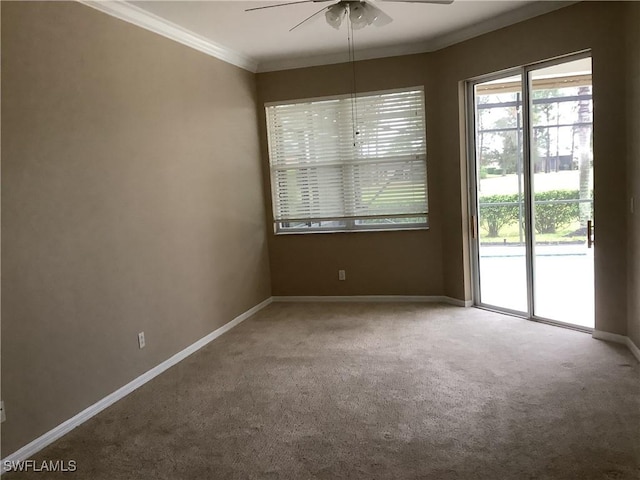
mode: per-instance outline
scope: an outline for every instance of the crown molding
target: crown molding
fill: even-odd
[[[163,36],[194,49],[211,56],[254,73],[258,70],[258,62],[254,59],[203,37],[167,20],[122,0],[77,0],[78,2],[114,17]]]
[[[536,1],[494,17],[489,18],[485,20],[459,30],[437,37],[430,42],[431,51],[439,50],[493,31],[563,8],[573,4],[578,3],[578,1]]]
[[[577,1],[540,1],[525,5],[519,8],[485,20],[464,28],[434,38],[427,41],[370,49],[356,50],[356,60],[367,60],[388,57],[433,52],[502,28],[578,3]],[[348,62],[346,52],[295,58],[288,58],[269,60],[259,63],[257,70],[259,73],[340,63]]]
[[[252,72],[267,72],[348,62],[345,52],[332,53],[294,58],[284,58],[268,60],[261,62],[208,39],[156,15],[129,3],[125,0],[75,0],[80,3],[122,20],[158,34],[228,63]],[[424,53],[439,50],[501,28],[577,3],[577,1],[540,1],[527,4],[517,9],[447,34],[436,37],[427,41],[356,51],[356,60],[365,60],[388,57]]]
[[[318,55],[309,55],[304,57],[276,59],[264,61],[259,63],[257,73],[264,73],[298,68],[302,68],[350,62],[347,51],[343,52],[333,53]],[[412,43],[414,44],[400,45],[371,49],[360,49],[355,52],[356,61],[424,53],[434,51],[430,47],[430,43]]]

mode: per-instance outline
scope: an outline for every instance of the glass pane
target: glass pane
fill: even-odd
[[[480,302],[485,304],[522,312],[528,312],[527,301],[524,188],[523,168],[522,105],[522,84],[520,75],[475,85],[476,148],[478,189],[478,208],[480,281]]]
[[[534,315],[545,318],[588,327],[594,327],[594,285],[593,252],[587,245],[587,222],[593,219],[592,87],[591,78],[591,58],[586,58],[530,72],[531,92],[531,160],[533,168],[532,185],[534,200],[534,256]]]

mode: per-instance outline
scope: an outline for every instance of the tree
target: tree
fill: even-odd
[[[517,169],[517,165],[520,155],[517,137],[519,133],[516,126],[517,112],[515,106],[503,109],[508,114],[495,121],[495,129],[505,129],[498,134],[502,142],[502,148],[498,155],[500,165],[502,169],[502,175],[516,173]]]
[[[579,163],[579,196],[580,200],[584,200],[591,199],[591,192],[589,187],[591,178],[591,134],[592,126],[591,99],[587,98],[591,92],[590,86],[581,86],[578,90],[578,94],[580,98],[578,105],[578,141]],[[591,202],[581,202],[579,207],[580,213],[580,225],[583,229],[587,226],[587,222],[591,217]]]
[[[538,99],[552,99],[557,98],[560,94],[558,89],[535,89],[533,92],[534,103],[532,107],[532,125],[541,128],[535,128],[533,137],[534,147],[532,153],[532,161],[535,160],[534,165],[536,165],[540,157],[540,150],[545,151],[545,157],[544,164],[540,166],[542,171],[546,173],[550,172],[549,160],[551,156],[551,143],[550,126],[554,112],[557,116],[557,108],[555,103],[551,101],[539,102],[534,101]],[[556,170],[557,164],[558,159],[556,159]]]

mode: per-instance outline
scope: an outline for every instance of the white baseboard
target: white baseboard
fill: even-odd
[[[463,307],[468,308],[473,306],[473,300],[463,300],[451,297],[444,297],[445,300],[442,300],[446,303],[450,303],[449,304]]]
[[[272,296],[273,302],[407,302],[430,303],[445,303],[458,306],[467,307],[472,306],[472,300],[461,300],[446,296],[429,296],[407,295],[355,295],[351,296]]]
[[[603,331],[594,329],[592,335],[594,339],[602,340],[626,345],[626,339],[627,337],[623,335],[615,334]]]
[[[629,337],[623,335],[610,333],[608,332],[598,330],[594,330],[591,336],[595,339],[612,342],[620,344],[627,346],[636,359],[640,362],[640,350],[633,342]]]
[[[272,297],[269,298],[238,316],[231,321],[202,338],[125,385],[87,408],[13,453],[1,460],[0,474],[5,472],[5,462],[9,464],[26,460],[67,433],[143,385],[225,333],[262,309],[273,302]]]
[[[626,344],[629,349],[638,361],[639,363],[640,361],[640,350],[631,339],[632,338],[626,337]]]

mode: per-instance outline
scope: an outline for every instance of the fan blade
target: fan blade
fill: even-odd
[[[313,18],[317,16],[323,12],[328,8],[324,7],[318,11],[310,16],[306,18],[296,25],[289,30],[289,32],[290,32],[299,27],[305,23],[312,20]]]
[[[454,0],[380,0],[380,1],[409,3],[418,3],[439,4],[449,4],[453,3]]]
[[[300,1],[296,1],[278,4],[261,6],[262,7],[255,7],[247,9],[245,9],[245,12],[258,10],[270,8],[279,7],[290,5],[306,3],[318,3],[330,1],[332,0],[298,0]]]

